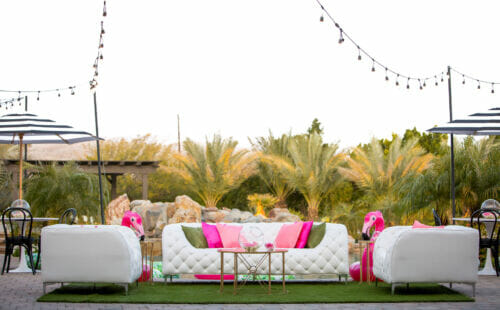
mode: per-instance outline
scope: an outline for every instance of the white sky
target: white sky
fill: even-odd
[[[247,137],[266,136],[270,128],[276,135],[286,132],[303,133],[316,116],[324,125],[326,142],[338,142],[344,147],[368,142],[371,137],[389,137],[392,132],[402,134],[406,128],[416,127],[421,131],[448,120],[447,84],[430,85],[421,92],[416,84],[406,91],[405,80],[396,88],[393,75],[387,83],[382,69],[372,74],[370,60],[358,61],[356,48],[348,42],[338,45],[338,30],[327,20],[319,22],[321,11],[314,0],[198,0],[140,1],[108,0],[108,16],[105,20],[104,60],[99,71],[98,105],[100,133],[104,138],[129,137],[151,133],[165,143],[175,143],[177,138],[176,114],[181,114],[181,135],[199,141],[215,133],[237,139],[243,147],[249,145]],[[448,64],[479,78],[500,81],[499,1],[424,0],[420,1],[344,1],[322,0],[324,5],[350,35],[378,60],[397,71],[414,76],[428,76],[443,71]],[[30,98],[30,111],[95,133],[92,97],[87,85],[93,71],[91,66],[96,55],[102,1],[32,1],[0,1],[1,46],[0,51],[0,89],[39,89],[81,85],[75,96],[42,95],[38,103],[35,95]],[[454,118],[500,105],[500,86],[492,96],[490,85],[483,85],[479,92],[475,83],[462,84],[462,78],[455,75],[453,82]],[[19,111],[19,107],[2,113]]]

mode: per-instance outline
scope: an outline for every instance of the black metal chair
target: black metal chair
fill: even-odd
[[[499,275],[499,262],[498,258],[499,250],[499,240],[500,228],[496,230],[497,222],[500,218],[500,211],[496,209],[486,208],[482,208],[475,211],[471,216],[471,227],[477,227],[479,234],[479,248],[481,249],[485,248],[486,249],[490,248],[494,258],[494,262],[497,278]],[[487,215],[491,217],[489,222],[484,221],[485,213],[490,213]],[[491,231],[488,229],[487,224],[492,225]],[[486,236],[481,233],[483,231],[487,231]],[[484,230],[480,229],[484,226]]]
[[[442,224],[441,218],[439,216],[435,210],[436,209],[432,209],[432,211],[435,223],[435,226],[441,226]]]
[[[77,210],[74,208],[70,208],[66,210],[65,210],[59,219],[59,224],[64,224],[73,225],[75,222],[77,214]]]
[[[24,247],[28,254],[30,261],[33,274],[37,273],[36,272],[35,264],[33,263],[32,248],[33,243],[37,241],[31,236],[32,230],[33,218],[31,213],[28,209],[15,207],[13,208],[8,208],[2,212],[2,223],[6,240],[4,261],[1,274],[3,275],[5,271],[8,273],[10,266],[11,256],[13,253],[15,246]],[[39,260],[37,259],[37,265]]]

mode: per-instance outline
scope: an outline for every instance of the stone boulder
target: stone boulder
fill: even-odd
[[[217,208],[211,207],[213,208],[202,208],[202,220],[203,222],[214,223],[221,222],[225,217],[227,215],[231,212],[228,210],[224,209],[220,210]]]
[[[250,217],[249,217],[242,221],[242,223],[258,223],[265,222],[266,220],[265,218],[260,215],[255,216],[253,215]]]
[[[252,213],[251,213],[247,211],[243,211],[243,212],[236,208],[235,209],[231,209],[231,211],[223,218],[222,222],[231,223],[241,223],[250,218],[253,217]]]
[[[160,202],[153,204],[161,208],[162,210],[156,222],[156,225],[154,229],[154,235],[160,239],[161,235],[163,229],[168,223],[168,219],[172,217],[174,217],[173,216],[175,212],[175,203],[171,202],[167,202],[163,203]]]
[[[295,222],[300,221],[300,217],[289,212],[289,210],[285,208],[273,208],[269,213],[269,218],[270,218],[272,222]]]
[[[177,196],[175,200],[175,212],[172,217],[168,217],[168,224],[178,223],[182,223],[184,222],[188,223],[193,222],[201,222],[201,218],[202,208],[198,203],[194,201],[189,197],[185,195]]]
[[[123,194],[110,202],[106,208],[105,213],[105,220],[106,224],[111,225],[120,225],[125,212],[130,210],[130,206],[131,204],[127,194]]]

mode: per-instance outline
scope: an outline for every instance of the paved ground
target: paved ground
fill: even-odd
[[[17,309],[21,310],[38,309],[104,309],[108,310],[135,309],[147,310],[160,309],[179,309],[183,310],[200,309],[244,309],[283,309],[287,310],[302,309],[306,308],[311,309],[361,309],[365,310],[378,309],[500,309],[500,278],[493,276],[481,276],[477,285],[476,294],[476,301],[473,303],[421,303],[377,304],[328,304],[286,305],[142,305],[120,304],[79,304],[57,303],[37,303],[36,299],[42,295],[42,289],[41,276],[38,274],[34,276],[31,274],[4,274],[0,279],[0,310],[4,310]],[[471,294],[471,287],[467,285],[454,285],[454,288],[463,293],[469,295]],[[48,288],[50,290],[59,287],[55,285]],[[3,263],[3,256],[0,254],[0,263]]]

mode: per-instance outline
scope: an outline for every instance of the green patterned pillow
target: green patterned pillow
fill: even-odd
[[[307,243],[306,248],[313,248],[317,246],[320,243],[324,237],[326,230],[326,223],[322,223],[317,225],[313,225],[309,234]]]
[[[198,248],[208,248],[208,244],[205,236],[203,232],[201,227],[193,227],[181,226],[184,233],[187,239],[191,244],[193,247]]]

